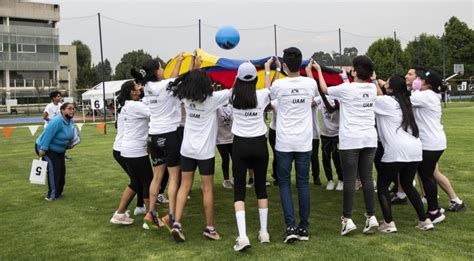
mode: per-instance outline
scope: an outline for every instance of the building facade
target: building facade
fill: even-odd
[[[5,104],[5,99],[17,99],[19,104],[49,101],[49,92],[60,87],[60,57],[59,32],[56,26],[60,19],[60,10],[59,5],[24,2],[17,0],[0,0],[0,103]]]
[[[75,45],[60,45],[59,50],[59,60],[60,64],[59,79],[59,89],[63,92],[63,96],[69,96],[73,97],[76,93],[77,66],[77,53]]]

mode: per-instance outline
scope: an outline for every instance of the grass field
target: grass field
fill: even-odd
[[[36,157],[32,145],[42,129],[40,128],[33,138],[27,128],[17,128],[8,140],[0,132],[0,231],[2,238],[0,245],[0,260],[101,259],[145,259],[180,258],[217,260],[242,258],[261,259],[358,259],[396,260],[405,259],[444,260],[474,260],[474,221],[470,207],[474,206],[474,165],[473,135],[474,131],[474,103],[452,103],[443,112],[443,123],[448,139],[448,147],[440,161],[441,170],[450,180],[458,194],[467,203],[468,211],[459,213],[448,213],[445,223],[436,226],[434,231],[420,232],[415,229],[416,214],[411,205],[394,206],[393,210],[399,233],[389,235],[380,233],[369,236],[362,234],[364,208],[361,191],[357,192],[354,220],[358,226],[357,232],[348,238],[339,235],[343,193],[325,190],[325,179],[322,173],[323,187],[311,186],[310,241],[286,245],[282,241],[285,227],[277,187],[268,187],[270,205],[269,227],[272,243],[264,245],[258,244],[257,235],[259,226],[255,195],[252,188],[247,194],[247,231],[253,247],[245,253],[235,253],[232,248],[237,232],[233,207],[233,191],[222,188],[222,174],[220,170],[220,158],[216,155],[215,192],[216,226],[223,239],[217,242],[205,240],[201,234],[205,224],[198,175],[185,212],[183,227],[188,241],[182,244],[176,244],[166,229],[158,231],[143,231],[140,216],[133,225],[126,227],[109,224],[109,220],[118,203],[123,189],[129,179],[112,158],[112,144],[116,132],[110,124],[107,136],[99,134],[95,126],[85,125],[82,131],[82,144],[67,153],[74,160],[67,162],[67,181],[63,199],[48,203],[44,199],[47,187],[29,184],[28,177],[32,159]],[[446,194],[440,190],[440,205],[446,208],[448,201]],[[377,202],[377,218],[383,218]],[[160,205],[160,214],[167,210]],[[133,213],[134,201],[129,208]]]

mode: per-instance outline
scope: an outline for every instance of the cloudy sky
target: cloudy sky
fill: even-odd
[[[338,1],[217,1],[110,1],[106,0],[84,1],[35,1],[60,4],[62,21],[58,24],[61,44],[68,44],[77,38],[91,47],[93,63],[97,63],[100,59],[97,13],[101,12],[104,52],[104,57],[109,59],[114,67],[120,60],[123,54],[132,50],[142,49],[154,56],[158,55],[166,60],[183,51],[191,51],[198,47],[198,19],[202,20],[202,48],[208,52],[223,57],[242,59],[259,58],[275,54],[274,24],[276,24],[277,48],[279,55],[285,47],[295,46],[301,49],[306,58],[316,51],[330,52],[339,50],[338,29],[341,28],[342,48],[355,46],[363,54],[374,40],[384,37],[392,37],[395,30],[403,45],[421,33],[442,35],[444,23],[452,16],[456,16],[473,28],[473,0],[453,1],[430,1],[400,0],[358,1],[354,0]],[[214,42],[215,31],[222,25],[231,25],[239,29],[241,40],[238,46],[232,50],[222,50]]]

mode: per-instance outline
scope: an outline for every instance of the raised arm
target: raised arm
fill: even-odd
[[[318,87],[321,97],[322,100],[327,110],[331,113],[337,110],[338,108],[336,106],[332,106],[327,99],[326,94],[327,94],[327,90],[328,88],[322,73],[322,70],[320,66],[317,62],[312,59],[310,61],[312,67],[317,71],[318,75],[319,83]]]
[[[184,59],[183,52],[181,52],[178,57],[176,63],[170,76],[170,78],[176,78],[179,74],[180,69],[182,62]]]
[[[279,62],[279,58],[275,56],[274,59],[275,64],[276,66],[274,75],[271,82],[273,83],[275,80],[279,78],[279,75],[281,71],[282,66],[280,60]]]
[[[270,68],[270,67],[273,62],[273,57],[271,57],[265,62],[264,67],[265,72],[264,83],[264,87],[268,89],[270,89],[271,85],[273,81],[274,80],[270,80],[271,73]]]

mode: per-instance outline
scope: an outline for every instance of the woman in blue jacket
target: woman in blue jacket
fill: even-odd
[[[44,160],[48,162],[47,171],[48,169],[48,193],[46,199],[47,201],[51,201],[55,200],[61,196],[65,183],[65,174],[66,172],[64,155],[74,137],[74,122],[73,118],[75,111],[75,104],[66,102],[61,105],[60,110],[61,114],[52,119],[42,133],[35,142],[35,149],[37,154]]]

